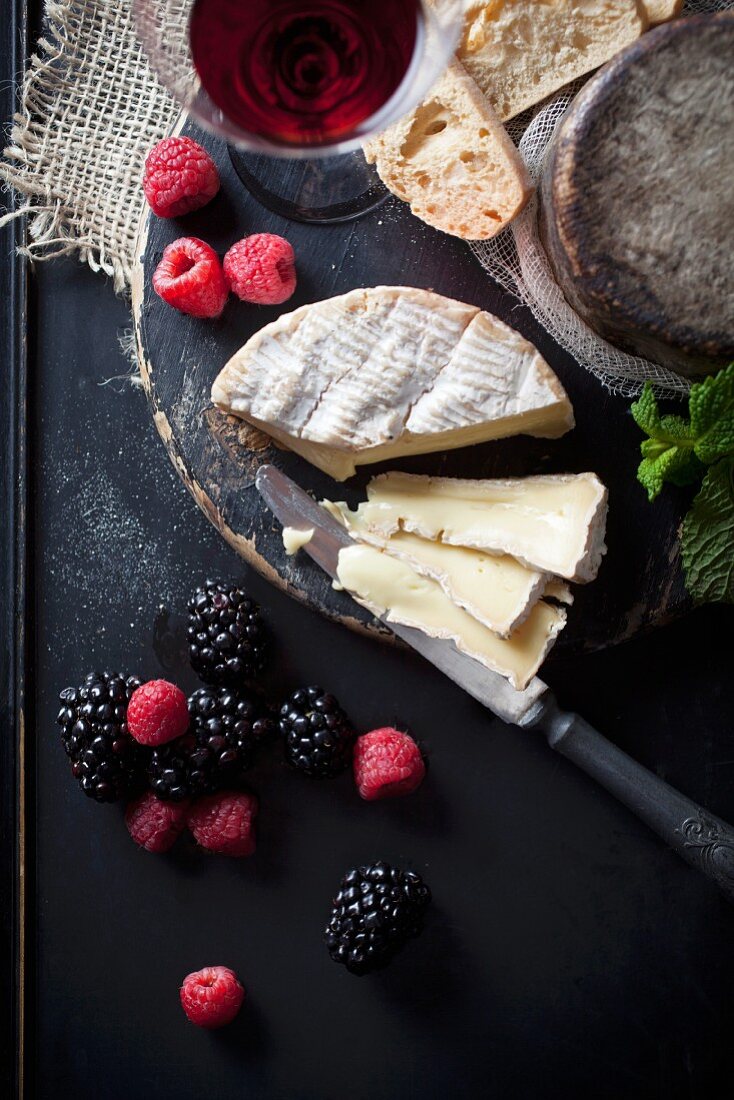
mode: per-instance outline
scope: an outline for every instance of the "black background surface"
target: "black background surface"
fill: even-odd
[[[239,1098],[311,1100],[493,1097],[516,1100],[716,1100],[731,1096],[734,977],[734,914],[708,882],[669,852],[623,809],[532,735],[505,727],[421,661],[351,634],[293,603],[248,571],[200,515],[168,464],[140,390],[121,378],[128,368],[117,343],[129,317],[108,284],[71,260],[40,268],[32,284],[29,326],[31,379],[30,648],[26,685],[32,698],[27,736],[29,792],[26,1093],[31,1096],[85,1100]],[[318,785],[287,771],[274,753],[252,776],[262,802],[258,852],[247,861],[206,858],[182,842],[169,857],[151,857],[131,844],[118,807],[101,807],[83,798],[68,773],[55,722],[57,691],[96,666],[118,667],[195,686],[184,659],[182,613],[189,590],[211,574],[240,578],[263,604],[278,643],[270,686],[277,697],[304,682],[321,682],[337,693],[360,729],[395,721],[409,724],[430,755],[429,778],[413,798],[375,805],[361,804],[348,777]],[[712,608],[611,651],[556,662],[547,675],[565,705],[573,707],[634,756],[725,819],[734,820],[731,609]],[[436,897],[428,929],[386,972],[358,980],[332,963],[319,939],[331,896],[346,867],[380,856],[423,872]],[[188,971],[213,962],[234,966],[249,991],[246,1007],[229,1030],[210,1035],[187,1024],[177,1001],[178,984]],[[10,246],[7,231],[0,239],[4,266]]]
[[[126,310],[101,280],[71,261],[37,271],[32,324],[33,416],[34,663],[30,670],[37,707],[31,746],[36,766],[34,984],[28,993],[38,1096],[173,1097],[414,1097],[710,1097],[730,1095],[734,916],[711,885],[667,851],[623,809],[529,734],[505,727],[418,659],[352,635],[283,597],[245,569],[200,515],[169,467],[140,391],[127,381],[117,339],[127,324]],[[386,804],[361,804],[348,777],[318,785],[286,770],[275,753],[252,777],[262,801],[258,854],[245,862],[203,857],[182,843],[170,857],[153,857],[133,847],[117,809],[87,802],[70,779],[54,723],[57,690],[99,664],[195,684],[185,664],[182,613],[188,591],[209,574],[242,578],[265,607],[278,643],[272,689],[279,697],[303,682],[322,682],[338,694],[360,729],[395,721],[408,723],[430,753],[430,776],[415,797]],[[710,609],[615,650],[555,664],[549,677],[561,697],[634,755],[724,818],[734,818],[730,610]],[[388,972],[358,980],[332,963],[319,939],[332,892],[348,865],[380,856],[424,872],[436,898],[430,926]],[[249,992],[247,1008],[228,1032],[213,1036],[190,1027],[177,1004],[177,985],[188,970],[220,961],[237,969]]]

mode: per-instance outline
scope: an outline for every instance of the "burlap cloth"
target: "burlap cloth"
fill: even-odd
[[[47,0],[45,33],[19,89],[19,109],[0,166],[0,180],[22,197],[0,221],[28,214],[27,255],[37,260],[75,252],[94,270],[111,275],[116,292],[125,292],[131,280],[136,236],[144,202],[140,180],[147,150],[169,131],[180,110],[153,75],[134,34],[131,0]],[[538,239],[535,201],[515,223],[493,241],[471,246],[480,261],[498,282],[524,302],[559,343],[615,393],[635,394],[645,378],[652,378],[661,394],[682,395],[689,385],[663,365],[624,354],[594,334],[569,307],[553,279]],[[572,87],[511,124],[511,132],[537,180],[548,143],[577,89]],[[687,0],[686,11],[722,10],[734,6],[734,0]]]
[[[14,213],[29,213],[27,255],[38,260],[75,252],[94,269],[112,276],[117,293],[129,287],[134,260],[135,240],[145,201],[140,184],[146,151],[167,133],[180,112],[176,104],[154,77],[135,35],[130,0],[47,0],[45,32],[21,85],[19,108],[0,170],[0,177],[26,200]]]

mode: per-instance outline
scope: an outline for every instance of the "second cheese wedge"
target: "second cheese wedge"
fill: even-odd
[[[264,327],[233,356],[213,383],[212,401],[222,409],[247,420],[340,481],[354,474],[356,466],[401,456],[456,448],[517,434],[554,438],[573,427],[573,409],[558,379],[533,345],[489,313],[428,291],[402,287],[381,287],[359,290],[299,309]]]
[[[594,473],[551,475],[499,480],[474,480],[439,478],[393,472],[374,478],[367,487],[368,500],[357,508],[358,522],[374,534],[387,538],[402,530],[446,544],[511,555],[530,568],[575,581],[587,582],[594,579],[606,548],[604,540],[607,509],[607,490]]]
[[[352,596],[378,616],[385,615],[386,621],[416,627],[432,637],[452,640],[458,649],[507,678],[517,690],[523,690],[536,673],[566,621],[565,610],[540,601],[509,639],[503,639],[489,630],[449,598],[436,581],[416,573],[409,565],[371,546],[356,544],[340,551],[337,572],[339,582]]]

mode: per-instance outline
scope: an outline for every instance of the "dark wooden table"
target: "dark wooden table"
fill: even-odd
[[[196,1100],[201,1097],[312,1100],[495,1097],[504,1100],[712,1100],[732,1096],[734,1003],[734,915],[709,883],[668,851],[626,811],[532,736],[503,726],[417,658],[347,632],[294,603],[247,570],[199,513],[170,467],[140,390],[129,382],[117,340],[130,321],[106,282],[71,260],[39,267],[30,284],[28,461],[14,468],[17,379],[6,363],[2,371],[3,511],[2,644],[4,932],[11,964],[4,972],[4,1075],[14,1066],[17,983],[10,976],[22,960],[25,1094],[51,1100]],[[337,693],[361,729],[395,721],[407,723],[430,752],[430,778],[413,798],[377,805],[360,804],[348,778],[314,785],[271,759],[252,779],[263,801],[259,849],[251,861],[204,860],[184,846],[169,858],[150,857],[132,846],[117,809],[86,801],[70,778],[55,724],[57,691],[95,666],[125,668],[194,685],[183,650],[182,613],[188,592],[209,574],[240,578],[263,604],[278,642],[271,687],[277,696],[304,682],[324,682]],[[548,676],[560,697],[642,762],[726,819],[734,820],[734,753],[731,608],[711,608],[615,649],[555,663]],[[331,963],[319,938],[331,892],[348,865],[379,856],[420,869],[435,891],[434,914],[425,934],[384,974],[357,980]],[[186,971],[220,961],[236,967],[248,989],[249,1004],[231,1030],[209,1035],[186,1024],[177,1002],[177,986]],[[25,944],[18,959],[17,826],[24,826]],[[13,542],[23,471],[28,477],[27,552],[14,557]],[[25,809],[16,803],[20,703],[25,690]],[[4,332],[10,334],[10,233],[1,235]],[[27,649],[12,656],[19,621],[27,628]],[[28,587],[25,613],[16,586],[24,576]]]

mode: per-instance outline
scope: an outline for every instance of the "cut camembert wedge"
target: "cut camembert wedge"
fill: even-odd
[[[386,621],[414,627],[433,637],[452,640],[458,649],[507,678],[517,690],[524,689],[536,673],[566,621],[566,612],[562,608],[539,601],[509,639],[502,639],[452,601],[437,581],[417,573],[406,563],[372,546],[356,543],[339,551],[337,580],[354,598],[378,616],[385,615]]]
[[[559,381],[535,347],[508,326],[486,312],[428,291],[402,287],[379,287],[359,290],[287,313],[257,333],[230,360],[213,383],[212,400],[223,411],[242,417],[335,478],[344,481],[361,465],[406,455],[451,449],[517,434],[554,438],[573,428],[573,408]]]
[[[345,504],[323,501],[327,510],[345,525],[353,538],[375,546],[410,566],[414,571],[435,580],[451,600],[490,630],[504,638],[509,636],[529,615],[533,607],[544,593],[549,582],[548,573],[529,569],[508,555],[493,555],[476,550],[422,538],[407,531],[400,530],[387,537],[372,533],[360,513],[349,510]]]
[[[368,500],[357,508],[358,523],[371,533],[387,539],[404,530],[428,540],[499,554],[510,555],[529,568],[583,583],[595,579],[606,546],[604,541],[607,509],[607,489],[594,473],[540,476],[498,480],[473,480],[442,478],[393,472],[373,478],[367,488]]]

